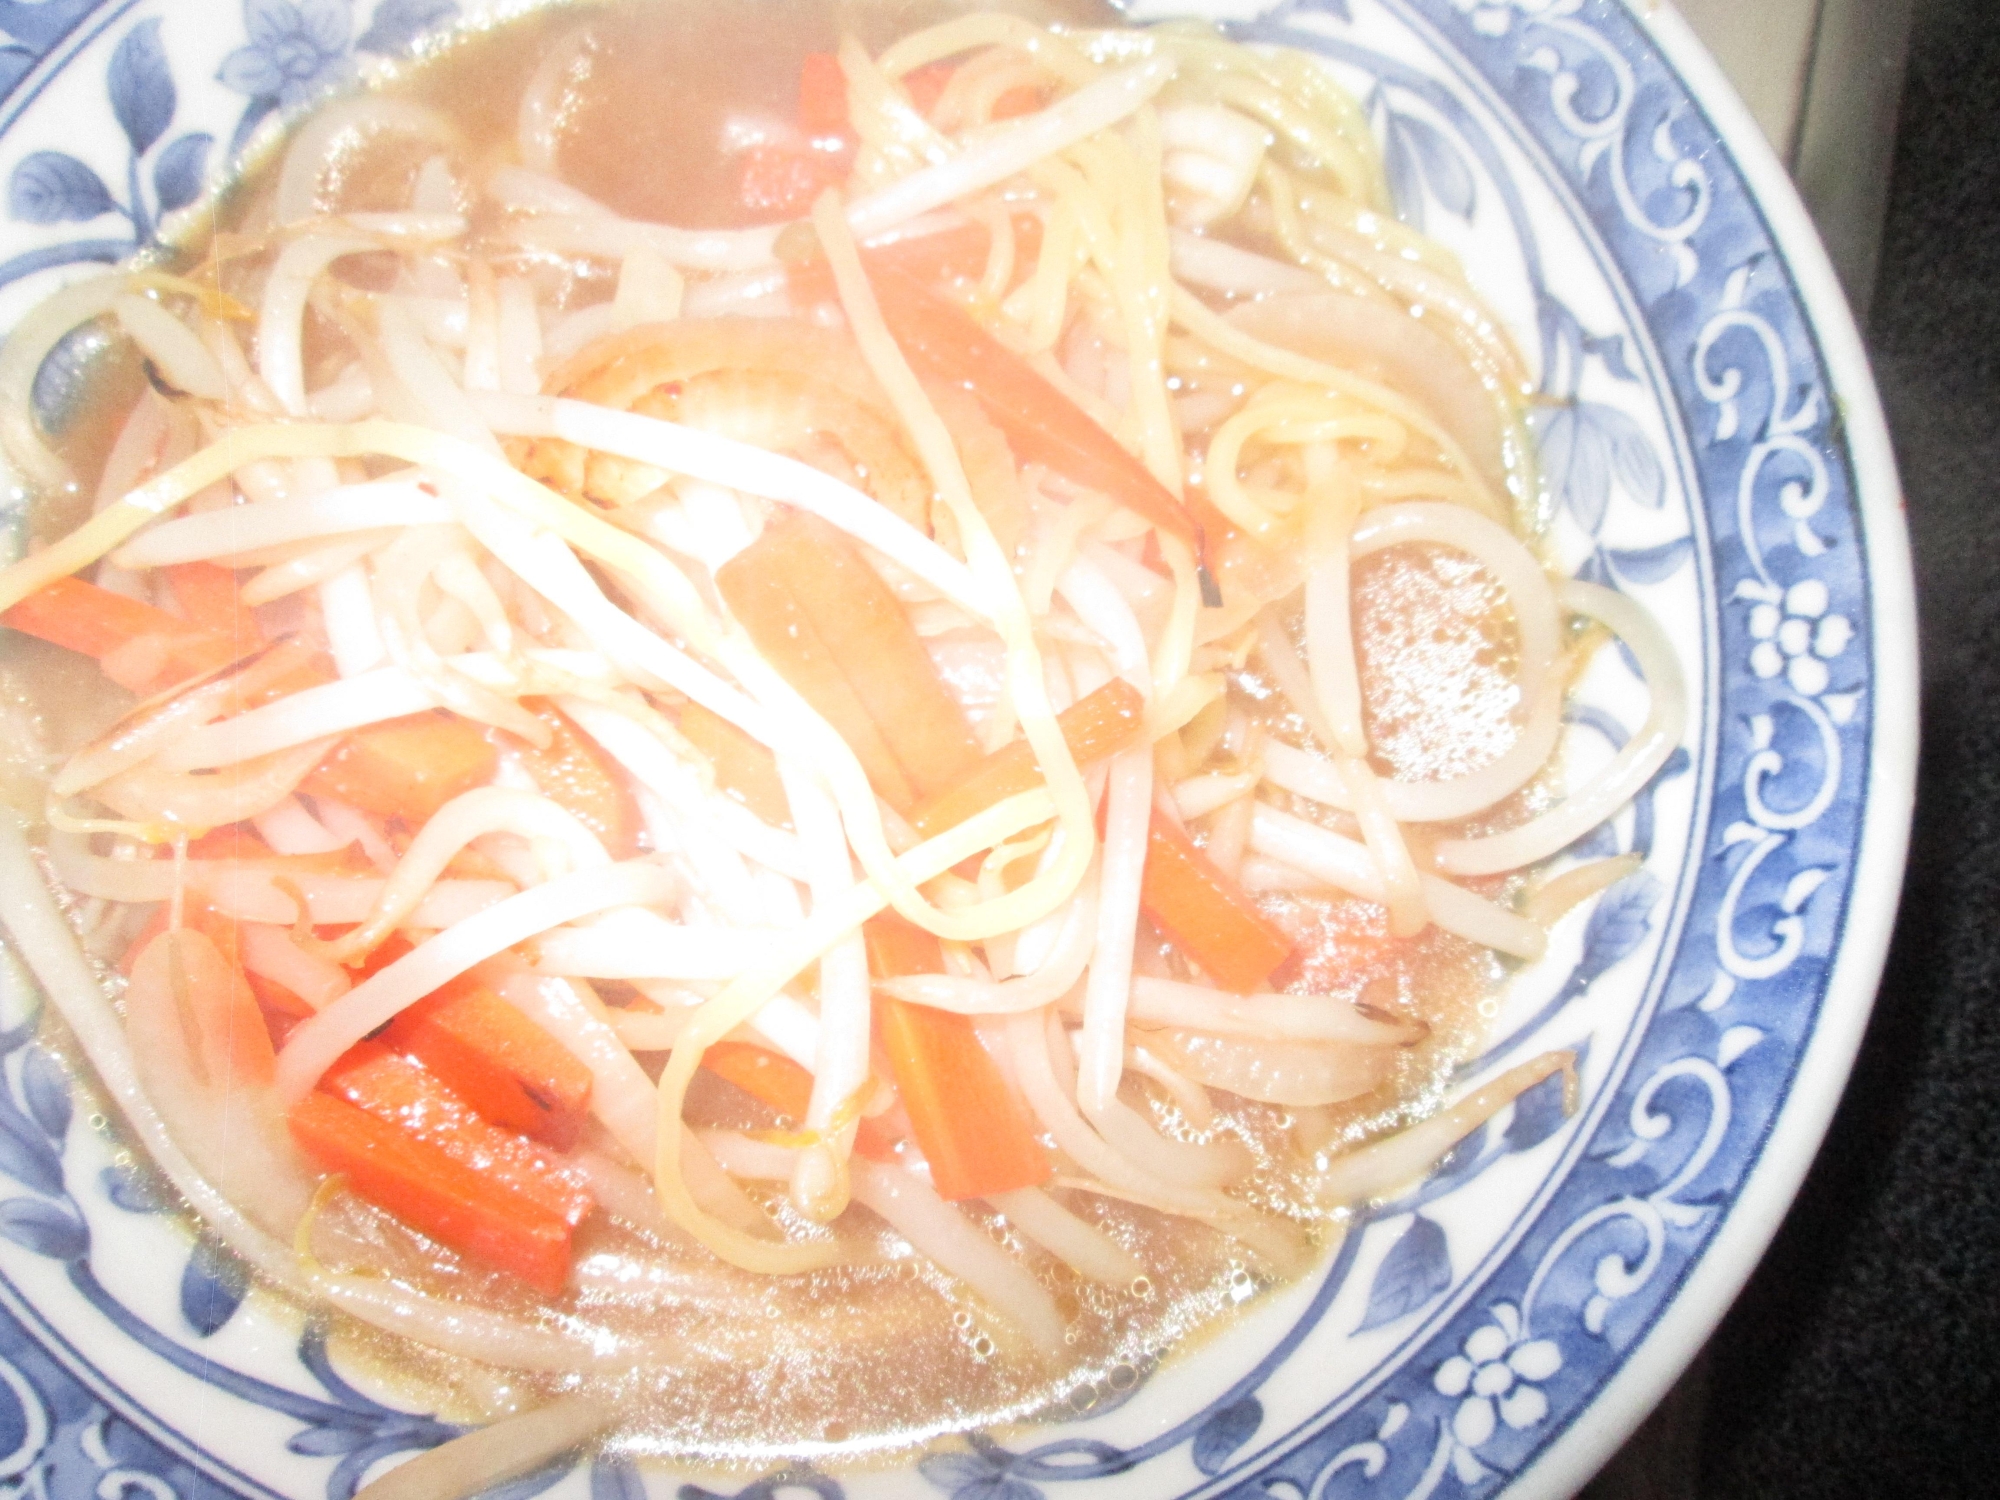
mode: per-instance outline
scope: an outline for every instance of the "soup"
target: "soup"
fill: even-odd
[[[540,13],[455,42],[380,90],[323,105],[231,198],[230,225],[177,271],[125,270],[57,294],[0,352],[0,441],[41,492],[47,534],[0,577],[15,714],[8,924],[129,1131],[202,1222],[280,1294],[343,1319],[347,1350],[488,1430],[379,1479],[379,1494],[464,1494],[578,1444],[721,1462],[905,1450],[943,1432],[1091,1409],[1337,1242],[1351,1206],[1409,1185],[1469,1130],[1572,1063],[1549,1053],[1453,1097],[1509,965],[1539,957],[1550,922],[1631,871],[1629,859],[1543,866],[1638,792],[1681,736],[1680,684],[1655,625],[1616,593],[1551,575],[1520,522],[1537,514],[1520,360],[1446,251],[1395,222],[1365,115],[1310,59],[1183,26],[1102,30],[976,12],[925,26],[797,8],[750,36],[691,8],[630,5]],[[1555,769],[1566,685],[1607,634],[1629,645],[1654,696],[1648,725],[1585,786]],[[112,365],[74,431],[42,432],[26,395],[50,348],[91,325]]]

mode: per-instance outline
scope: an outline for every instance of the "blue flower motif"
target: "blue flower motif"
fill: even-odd
[[[350,0],[244,0],[244,23],[249,42],[226,55],[217,77],[226,86],[253,99],[287,108],[312,96],[343,75],[348,63],[348,44],[353,30]]]
[[[918,1469],[930,1483],[948,1493],[952,1500],[1044,1500],[1040,1488],[1008,1474],[1015,1456],[992,1444],[981,1444],[972,1451],[934,1452],[919,1460]]]

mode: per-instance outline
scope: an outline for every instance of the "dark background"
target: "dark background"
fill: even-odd
[[[1922,633],[1922,755],[1908,876],[1882,990],[1855,1072],[1821,1153],[1770,1251],[1702,1357],[1655,1418],[1587,1491],[1589,1500],[1635,1497],[2000,1497],[2000,5],[1988,0],[1921,0],[1914,17],[1878,284],[1866,330],[1900,465],[1915,556]]]

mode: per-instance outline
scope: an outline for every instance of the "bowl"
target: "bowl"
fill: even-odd
[[[959,1500],[1116,1500],[1244,1492],[1282,1497],[1570,1494],[1641,1419],[1712,1329],[1773,1233],[1821,1138],[1867,1018],[1895,906],[1914,778],[1917,674],[1910,572],[1891,452],[1859,339],[1808,218],[1749,117],[1671,8],[1596,0],[1144,0],[1133,19],[1204,14],[1240,37],[1309,48],[1358,94],[1380,134],[1399,213],[1460,253],[1538,374],[1535,410],[1553,554],[1574,572],[1634,596],[1667,625],[1692,694],[1686,741],[1636,803],[1571,853],[1638,852],[1644,867],[1554,931],[1550,957],[1512,976],[1466,1082],[1533,1049],[1574,1048],[1582,1087],[1572,1114],[1552,1079],[1462,1142],[1427,1181],[1359,1211],[1328,1262],[1290,1288],[1250,1297],[1224,1334],[1148,1367],[1122,1366],[1058,1417],[1002,1431],[957,1433],[898,1465],[854,1468],[834,1443],[729,1479],[568,1459],[495,1493]],[[349,1497],[371,1473],[456,1431],[338,1365],[319,1326],[266,1304],[227,1255],[189,1237],[37,1031],[39,995],[10,953],[0,977],[0,1479],[56,1495]],[[428,34],[502,9],[479,0],[45,0],[0,4],[1,324],[67,280],[155,245],[204,210],[203,191],[300,104],[406,54]],[[1608,755],[1644,718],[1644,687],[1614,652],[1600,652],[1572,704],[1572,755]],[[57,358],[42,372],[36,399],[60,405],[74,371]],[[19,502],[5,513],[11,551],[27,534]]]

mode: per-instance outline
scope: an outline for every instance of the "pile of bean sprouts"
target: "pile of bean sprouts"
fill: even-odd
[[[1486,879],[1544,863],[1627,803],[1681,740],[1685,699],[1673,654],[1645,612],[1603,587],[1554,577],[1537,553],[1521,359],[1448,252],[1396,222],[1364,113],[1312,60],[1186,27],[1064,32],[984,13],[840,55],[858,147],[851,176],[795,225],[711,232],[625,218],[559,179],[560,46],[526,92],[514,152],[473,162],[451,121],[411,101],[367,94],[323,107],[295,133],[263,213],[217,241],[190,271],[124,270],[66,287],[23,318],[0,356],[0,446],[26,486],[51,495],[80,485],[34,419],[30,388],[50,350],[80,325],[105,321],[142,353],[152,376],[111,450],[88,521],[0,573],[0,608],[71,573],[152,600],[159,568],[202,559],[235,568],[270,635],[301,631],[333,656],[339,679],[227,717],[227,677],[144,706],[61,766],[47,790],[45,862],[74,903],[59,909],[23,830],[0,828],[0,914],[141,1143],[209,1227],[271,1282],[432,1346],[502,1366],[574,1376],[673,1353],[615,1346],[319,1265],[289,1243],[313,1185],[233,1179],[170,1128],[170,1101],[148,1098],[105,985],[77,947],[79,914],[199,898],[244,925],[243,960],[315,1007],[278,1052],[281,1106],[402,1009],[476,966],[590,1067],[600,1136],[580,1157],[607,1212],[689,1237],[730,1265],[778,1276],[836,1263],[850,1201],[876,1212],[1046,1358],[1060,1355],[1064,1320],[1045,1281],[932,1191],[921,1167],[854,1158],[854,1111],[893,1103],[870,1069],[871,981],[858,924],[890,908],[945,940],[946,972],[879,983],[901,999],[971,1015],[1058,1154],[1060,1191],[1021,1190],[990,1204],[1029,1242],[1082,1277],[1122,1287],[1145,1267],[1063,1198],[1096,1193],[1207,1223],[1279,1264],[1291,1229],[1228,1191],[1244,1164],[1225,1139],[1164,1132],[1124,1080],[1139,1071],[1198,1128],[1214,1114],[1209,1084],[1159,1033],[1219,1038],[1317,1104],[1367,1093],[1421,1028],[1332,995],[1237,995],[1137,964],[1148,819],[1167,807],[1252,891],[1332,891],[1381,905],[1397,938],[1435,927],[1516,960],[1540,956],[1549,922],[1632,867],[1605,860],[1544,883],[1517,909]],[[928,840],[880,804],[851,748],[758,653],[708,581],[784,505],[812,513],[861,544],[943,659],[959,652],[986,748],[1026,738],[1046,782]],[[985,273],[961,293],[990,331],[1116,436],[1174,496],[1200,492],[1220,518],[1204,553],[1037,465],[983,474],[887,330],[862,258],[867,246],[947,232],[972,220],[993,231]],[[1369,555],[1410,543],[1464,554],[1503,592],[1516,650],[1513,746],[1455,780],[1398,781],[1377,768],[1354,639],[1351,570]],[[824,468],[743,438],[757,411],[685,425],[575,399],[555,373],[637,329],[740,340],[744,363],[801,321],[843,333],[922,485],[915,519]],[[339,734],[432,708],[540,741],[527,696],[548,696],[628,774],[645,822],[642,852],[624,860],[528,779],[509,776],[452,800],[399,850],[353,809],[297,788]],[[1493,818],[1559,756],[1565,692],[1585,651],[1608,632],[1629,646],[1650,691],[1650,717],[1610,764],[1533,815]],[[788,1144],[690,1127],[683,1097],[707,1047],[747,1035],[811,1070],[811,1108]],[[1401,1186],[1568,1057],[1553,1054],[1506,1072],[1430,1119],[1332,1159],[1322,1200],[1352,1204]],[[611,1417],[591,1405],[546,1408],[495,1454],[438,1453],[377,1486],[381,1495],[458,1493],[559,1451]],[[674,720],[692,702],[734,725],[777,756],[791,824],[773,827],[723,791]],[[1054,716],[1115,677],[1144,697],[1146,742],[1080,771]],[[406,209],[342,213],[327,198],[330,162],[360,139],[422,153]],[[188,859],[189,836],[246,819],[280,857],[361,847],[376,875],[287,872],[253,859]],[[647,477],[637,492],[579,504],[516,464],[552,447],[608,457]],[[1229,696],[1252,663],[1309,732],[1287,743]],[[1219,714],[1227,760],[1182,771],[1160,745]],[[739,1186],[768,1180],[831,1235],[787,1235]],[[803,248],[831,268],[834,303],[797,306],[787,274]],[[927,118],[900,80],[944,58],[960,64]],[[347,967],[399,932],[413,949],[359,982]],[[996,122],[995,101],[1026,84],[1048,102]],[[629,983],[653,1008],[607,1006],[595,985]],[[340,347],[308,361],[309,321]],[[1031,264],[1013,226],[1040,220]]]

